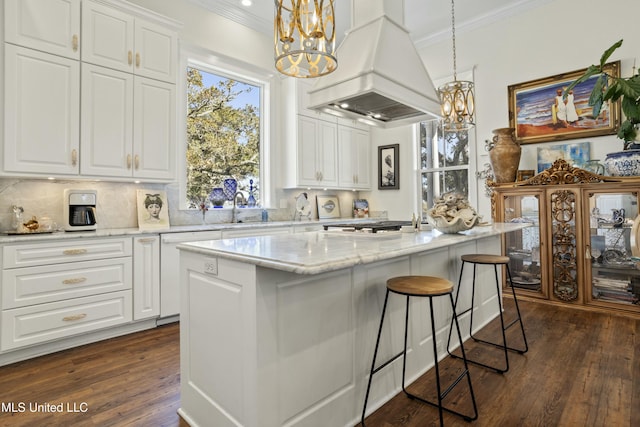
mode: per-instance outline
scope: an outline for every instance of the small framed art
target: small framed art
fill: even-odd
[[[353,218],[369,218],[369,202],[365,199],[353,199]]]
[[[394,145],[380,146],[378,148],[378,190],[386,190],[399,189],[399,144],[392,144]]]
[[[316,200],[318,216],[319,219],[336,218],[341,218],[339,200],[337,196],[331,195],[326,196],[316,196]]]
[[[137,189],[137,202],[138,224],[140,230],[150,230],[167,229],[170,227],[167,198],[165,191]]]

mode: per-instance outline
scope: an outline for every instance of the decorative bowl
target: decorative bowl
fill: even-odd
[[[640,149],[630,149],[628,150],[620,151],[607,154],[604,162],[608,175],[613,176],[636,176],[640,175]]]
[[[466,219],[461,216],[450,218],[438,215],[431,215],[428,210],[427,215],[428,222],[437,230],[445,234],[453,234],[473,228],[478,222],[480,218],[478,215],[474,215],[471,219]]]

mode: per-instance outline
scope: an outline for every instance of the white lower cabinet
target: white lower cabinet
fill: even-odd
[[[82,333],[117,325],[131,321],[131,291],[127,290],[43,304],[2,311],[2,321],[0,350],[4,351],[57,339],[63,338]]]
[[[78,239],[3,245],[2,250],[2,300],[0,318],[0,352],[31,346],[128,323],[133,320],[132,237],[120,238]]]
[[[133,258],[135,261],[133,272],[133,319],[137,320],[155,317],[159,316],[160,312],[160,236],[133,237]]]

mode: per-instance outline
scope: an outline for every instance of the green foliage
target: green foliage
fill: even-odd
[[[240,182],[246,178],[259,176],[260,156],[260,122],[259,113],[254,106],[247,105],[242,108],[234,107],[231,103],[243,90],[237,90],[238,82],[230,79],[220,81],[216,86],[205,87],[200,71],[190,67],[187,74],[188,84],[187,139],[187,197],[192,207],[197,207],[203,202],[214,187],[221,187],[224,178],[234,178]],[[248,93],[252,88],[244,90]]]
[[[622,45],[623,39],[615,43],[602,54],[599,65],[590,65],[583,75],[566,88],[565,94],[579,84],[587,80],[593,76],[602,73],[596,82],[589,99],[589,105],[593,107],[593,113],[594,117],[598,116],[604,102],[610,101],[614,102],[621,98],[621,108],[626,120],[621,124],[617,136],[625,142],[624,148],[627,149],[634,141],[637,136],[636,124],[640,124],[640,75],[638,74],[628,78],[624,78],[611,76],[605,73],[604,67],[612,53]]]

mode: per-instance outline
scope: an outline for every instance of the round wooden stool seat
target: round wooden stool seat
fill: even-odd
[[[489,254],[466,254],[461,256],[461,260],[467,262],[479,264],[508,264],[510,260],[508,256],[495,255]]]
[[[387,288],[391,291],[400,294],[414,296],[437,296],[452,293],[454,285],[451,281],[439,277],[429,276],[400,276],[398,277],[394,277],[387,280]]]

